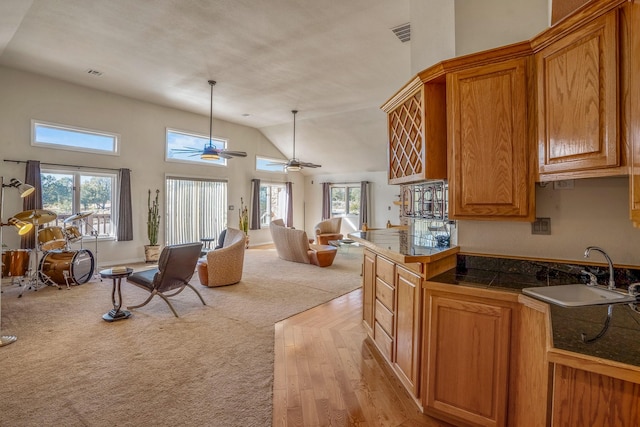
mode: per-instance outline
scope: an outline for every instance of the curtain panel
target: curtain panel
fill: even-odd
[[[25,178],[24,184],[32,185],[35,189],[35,191],[23,199],[23,211],[38,209],[42,209],[43,205],[42,196],[41,169],[39,161],[29,160],[26,165]],[[35,243],[37,230],[35,225],[30,232],[22,236],[21,237],[21,249],[31,249],[35,248]]]

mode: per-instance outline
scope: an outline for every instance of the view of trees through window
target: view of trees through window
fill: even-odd
[[[284,185],[280,184],[268,184],[262,183],[260,186],[260,226],[268,226],[273,219],[280,218],[284,218],[285,212],[285,196],[286,194]]]
[[[113,224],[112,212],[116,175],[112,174],[104,174],[73,172],[51,171],[42,171],[41,176],[42,186],[43,208],[52,211],[58,215],[57,221],[58,225],[71,215],[81,212],[93,212],[89,219],[91,227],[86,230],[82,230],[84,234],[92,234],[92,230],[103,236],[113,236]]]
[[[360,211],[360,186],[351,186],[347,185],[341,186],[336,185],[331,187],[331,212],[332,216],[359,215]]]

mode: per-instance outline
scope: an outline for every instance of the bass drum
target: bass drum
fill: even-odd
[[[82,284],[88,282],[91,278],[95,267],[93,254],[88,250],[83,249],[72,251],[49,251],[43,257],[40,263],[40,279],[45,283],[47,277],[59,284],[66,284],[65,275],[70,279],[77,284]]]

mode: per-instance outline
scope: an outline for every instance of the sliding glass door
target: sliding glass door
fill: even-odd
[[[227,220],[227,181],[174,177],[166,177],[166,244],[170,245],[194,242],[199,242],[203,238],[217,238],[222,229],[226,228]]]

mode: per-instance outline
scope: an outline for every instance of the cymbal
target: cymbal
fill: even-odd
[[[90,211],[86,211],[84,212],[80,212],[73,215],[69,217],[62,222],[67,223],[82,219],[89,216],[93,214],[95,212]]]
[[[21,212],[12,216],[17,219],[33,223],[44,224],[52,221],[57,218],[57,214],[53,212],[48,210],[38,209],[34,209]]]

